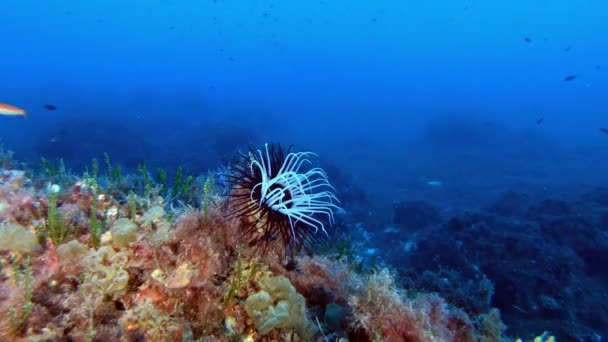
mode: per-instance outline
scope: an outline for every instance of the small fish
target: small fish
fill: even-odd
[[[607,128],[601,127],[603,128],[599,128],[600,132],[605,133],[603,134],[608,134],[608,128]]]
[[[524,40],[526,43],[531,43],[532,41],[533,40],[529,37],[525,37]]]
[[[366,253],[366,254],[370,255],[374,255],[378,253],[378,248],[369,248],[365,251]]]
[[[600,65],[596,65],[595,68],[595,70],[600,70],[601,68],[601,66]]]
[[[540,117],[542,118],[538,118],[536,121],[536,124],[539,125],[544,121],[544,117]]]
[[[26,112],[25,110],[8,104],[0,103],[0,115],[13,116],[26,116]]]
[[[49,138],[49,142],[51,143],[55,143],[60,142],[67,133],[67,131],[63,130],[59,130],[61,131],[56,132]]]
[[[432,188],[441,188],[443,186],[443,182],[441,181],[436,180],[426,181],[426,185]]]
[[[564,51],[564,52],[568,52],[571,51],[572,47],[571,49],[571,46],[569,46],[565,48]]]
[[[57,110],[57,107],[51,104],[45,104],[43,107],[44,109],[52,111]]]
[[[565,81],[572,81],[576,79],[577,77],[577,75],[569,75],[565,77],[564,80]]]

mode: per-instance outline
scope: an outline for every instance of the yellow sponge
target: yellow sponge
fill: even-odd
[[[282,276],[275,277],[263,277],[258,283],[261,290],[253,295],[249,296],[245,302],[245,309],[249,316],[253,319],[256,329],[260,334],[265,335],[276,328],[294,328],[299,335],[305,339],[311,339],[317,330],[316,326],[308,319],[306,315],[305,300],[303,296],[297,293],[295,289],[288,279]]]

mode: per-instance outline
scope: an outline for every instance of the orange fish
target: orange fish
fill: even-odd
[[[0,103],[0,115],[13,116],[26,116],[26,111],[23,109],[10,105],[2,103]]]

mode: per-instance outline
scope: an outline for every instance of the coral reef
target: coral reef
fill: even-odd
[[[179,206],[180,201],[167,200],[160,195],[172,193],[153,180],[143,166],[141,176],[123,175],[107,159],[107,176],[99,176],[96,161],[88,174],[82,177],[54,174],[57,187],[34,186],[45,182],[30,179],[17,170],[1,170],[0,198],[2,221],[0,248],[1,273],[0,285],[0,340],[7,341],[300,341],[500,341],[503,328],[497,311],[487,310],[474,317],[455,307],[439,296],[403,288],[390,270],[378,266],[370,272],[358,272],[354,261],[343,255],[295,255],[295,265],[285,264],[285,241],[269,239],[263,250],[241,239],[243,220],[227,218],[230,197],[222,196],[209,180],[212,175],[190,181],[175,194],[188,194],[187,199],[201,199]]]

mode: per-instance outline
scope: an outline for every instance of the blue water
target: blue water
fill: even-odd
[[[138,0],[75,1],[1,0],[0,102],[27,109],[28,117],[0,117],[0,139],[5,148],[16,152],[16,157],[34,167],[42,156],[49,159],[63,158],[70,167],[78,170],[105,152],[131,170],[145,159],[152,169],[182,166],[195,175],[228,163],[234,152],[272,140],[317,152],[353,215],[350,221],[362,221],[378,234],[395,222],[395,203],[423,200],[438,208],[446,219],[468,211],[484,211],[502,192],[523,191],[536,203],[551,199],[575,202],[585,193],[608,184],[608,134],[599,130],[608,126],[608,2],[599,0],[574,1],[362,1],[348,0],[320,1]],[[493,302],[505,312],[516,306],[513,316],[538,317],[537,332],[553,327],[541,319],[569,316],[532,309],[534,298],[511,303]],[[608,207],[585,207],[594,230],[608,230]],[[607,331],[606,322],[579,317],[583,327],[575,331]],[[594,284],[581,291],[606,290],[606,274],[587,274]],[[591,255],[607,259],[606,245],[598,244]],[[606,305],[594,311],[598,317],[608,317]],[[400,239],[409,240],[411,232],[402,227]],[[56,106],[56,111],[43,108],[47,103]],[[585,260],[585,247],[578,254]]]

